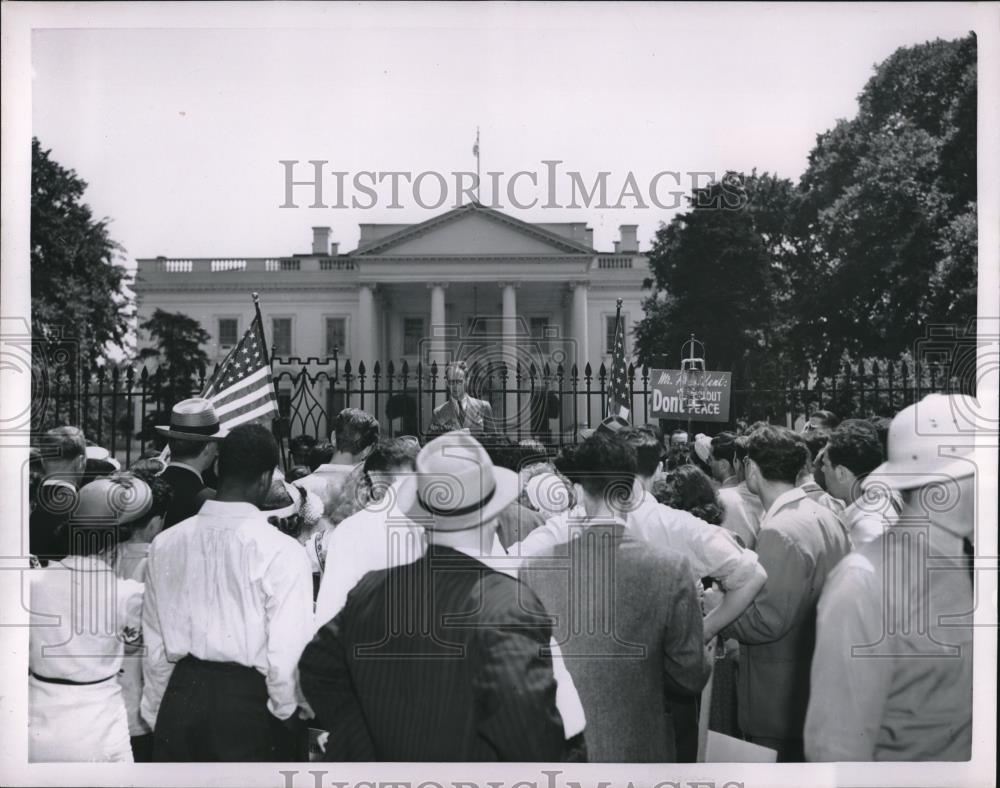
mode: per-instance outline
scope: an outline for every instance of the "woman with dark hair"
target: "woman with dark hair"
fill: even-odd
[[[658,502],[671,508],[686,511],[713,525],[721,525],[725,514],[725,509],[709,477],[694,464],[679,465],[663,479],[655,482],[651,491]]]

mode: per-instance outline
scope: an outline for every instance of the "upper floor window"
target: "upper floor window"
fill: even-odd
[[[271,348],[272,356],[276,356],[287,357],[292,355],[292,318],[272,318],[272,335],[271,340],[272,344]]]
[[[218,320],[218,343],[221,349],[228,350],[237,344],[238,340],[238,320],[234,318],[222,318]]]
[[[341,356],[345,355],[346,349],[346,318],[327,317],[325,322],[326,328],[326,356],[332,356],[335,352]]]

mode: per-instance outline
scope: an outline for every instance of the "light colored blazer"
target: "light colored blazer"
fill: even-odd
[[[464,413],[460,416],[458,408],[454,399],[450,399],[443,403],[433,411],[430,428],[431,433],[438,433],[467,428],[474,432],[495,432],[495,422],[491,406],[489,402],[468,396],[465,401]]]

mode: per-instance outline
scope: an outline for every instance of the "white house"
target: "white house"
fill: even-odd
[[[251,292],[259,292],[266,333],[276,370],[322,369],[336,352],[341,367],[349,358],[355,371],[362,360],[370,374],[374,362],[414,365],[460,357],[472,363],[495,360],[555,366],[591,363],[594,369],[610,361],[617,298],[621,298],[629,350],[633,323],[641,317],[642,282],[648,275],[647,259],[639,251],[635,225],[623,225],[613,252],[594,250],[591,230],[584,222],[529,223],[473,202],[417,224],[361,224],[358,248],[341,253],[329,227],[314,227],[310,253],[240,259],[221,257],[139,259],[135,286],[140,324],[157,308],[195,317],[213,338],[206,350],[213,363],[222,359],[250,324],[254,314]]]

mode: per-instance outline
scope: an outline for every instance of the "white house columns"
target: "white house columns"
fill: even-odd
[[[516,290],[520,283],[507,281],[498,283],[502,293],[501,306],[501,324],[502,358],[506,365],[509,373],[508,384],[512,389],[516,384],[515,379],[515,372],[518,360],[518,343],[519,325],[517,317],[517,305]],[[517,395],[512,393],[506,396],[506,428],[511,429],[516,428],[517,420],[520,416],[516,413],[517,405]]]
[[[583,368],[590,357],[588,343],[589,330],[588,321],[588,283],[583,281],[571,282],[572,296],[572,336],[576,343],[576,362],[579,368],[579,374],[583,376]]]
[[[357,356],[355,362],[355,368],[358,362],[364,361],[367,369],[371,370],[376,359],[376,328],[374,310],[374,293],[375,285],[371,283],[359,283],[358,288],[358,304],[357,319],[358,325],[355,334],[356,339],[354,344],[357,350]]]
[[[429,327],[430,349],[430,361],[438,364],[440,370],[439,374],[443,374],[443,366],[447,361],[446,319],[445,298],[445,290],[448,286],[448,282],[431,282],[426,285],[431,290],[430,305],[430,323]]]

